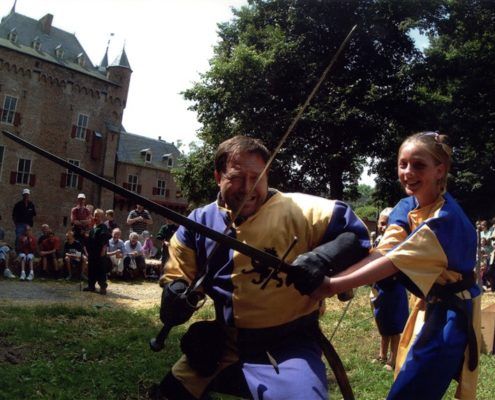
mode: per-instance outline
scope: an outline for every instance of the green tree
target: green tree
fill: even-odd
[[[197,112],[202,127],[198,135],[204,141],[205,151],[210,151],[222,141],[236,133],[248,134],[262,139],[270,149],[274,148],[343,39],[354,24],[359,26],[349,46],[320,90],[293,133],[278,154],[271,173],[271,184],[284,190],[297,190],[337,198],[343,198],[344,188],[356,185],[366,156],[380,156],[388,137],[395,137],[405,132],[404,121],[412,119],[414,87],[409,71],[420,56],[407,32],[420,15],[431,8],[431,1],[359,0],[348,1],[268,0],[250,0],[247,6],[235,11],[234,20],[219,25],[219,41],[209,70],[200,76],[200,81],[184,93],[186,99],[193,101],[191,109]]]
[[[423,73],[429,108],[437,113],[437,125],[441,131],[450,135],[454,149],[454,162],[450,184],[450,189],[472,217],[490,217],[495,215],[495,130],[495,2],[478,0],[446,0],[441,14],[432,18],[429,30],[431,45],[426,53],[427,58]]]

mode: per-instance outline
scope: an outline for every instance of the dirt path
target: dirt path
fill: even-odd
[[[5,305],[34,305],[59,304],[77,306],[94,306],[103,305],[113,307],[147,308],[155,305],[159,305],[161,293],[161,289],[156,282],[135,282],[131,283],[110,281],[108,287],[106,296],[99,295],[98,293],[81,292],[82,285],[78,282],[71,282],[47,280],[35,280],[31,282],[24,282],[17,280],[0,279],[0,306]]]
[[[77,306],[102,306],[140,308],[147,308],[160,305],[161,289],[156,282],[139,281],[130,283],[118,281],[109,281],[106,297],[96,293],[81,292],[83,286],[78,282],[72,282],[48,280],[35,280],[31,282],[22,282],[16,279],[9,280],[0,278],[0,305],[40,305],[57,304]],[[495,293],[487,292],[482,297],[482,309],[495,303]],[[327,309],[331,309],[333,305],[340,307],[342,304],[329,300]]]

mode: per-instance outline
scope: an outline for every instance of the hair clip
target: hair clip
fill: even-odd
[[[432,136],[436,142],[439,142],[439,132],[437,131],[425,131],[427,132],[422,132],[420,136]]]

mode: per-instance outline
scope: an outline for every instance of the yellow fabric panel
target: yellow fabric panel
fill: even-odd
[[[385,255],[395,266],[409,277],[423,293],[426,296],[437,279],[447,267],[447,258],[434,232],[425,224],[422,228],[417,231],[404,242]]]
[[[317,197],[295,194],[285,194],[279,193],[271,198],[260,211],[236,228],[236,234],[238,239],[258,248],[271,251],[275,250],[279,258],[283,256],[296,235],[298,239],[297,243],[287,256],[285,261],[292,262],[298,254],[306,252],[320,243],[331,219],[334,202]],[[283,287],[277,287],[277,282],[272,279],[263,290],[259,285],[253,285],[251,280],[260,278],[258,274],[244,274],[243,270],[248,271],[252,269],[251,260],[238,252],[234,252],[234,270],[232,276],[234,286],[233,299],[234,320],[237,327],[246,328],[262,328],[283,324],[310,313],[318,308],[318,303],[308,296],[302,296],[293,286],[289,288],[285,287],[285,274],[281,273]],[[276,235],[267,227],[277,227],[280,234]],[[291,303],[291,307],[286,306]]]
[[[411,311],[401,336],[397,353],[395,370],[394,375],[394,379],[396,378],[402,367],[409,351],[424,323],[425,313],[425,301],[413,295],[409,302],[412,304]]]
[[[381,240],[377,247],[372,250],[372,252],[378,252],[383,255],[384,255],[407,238],[407,232],[401,227],[397,225],[389,225],[386,230]]]
[[[166,283],[179,278],[185,278],[190,282],[194,279],[196,271],[196,256],[194,251],[180,242],[175,235],[171,239],[169,249],[169,258],[165,267],[165,275],[160,280],[160,284]]]

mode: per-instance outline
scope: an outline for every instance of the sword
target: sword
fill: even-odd
[[[128,198],[150,210],[166,217],[174,222],[211,239],[219,243],[227,246],[267,266],[287,272],[292,266],[273,255],[249,245],[227,235],[214,230],[204,225],[194,221],[170,209],[155,202],[151,201],[112,182],[82,168],[70,163],[63,159],[33,144],[6,130],[2,130],[3,135],[40,155],[62,166],[113,192]]]

